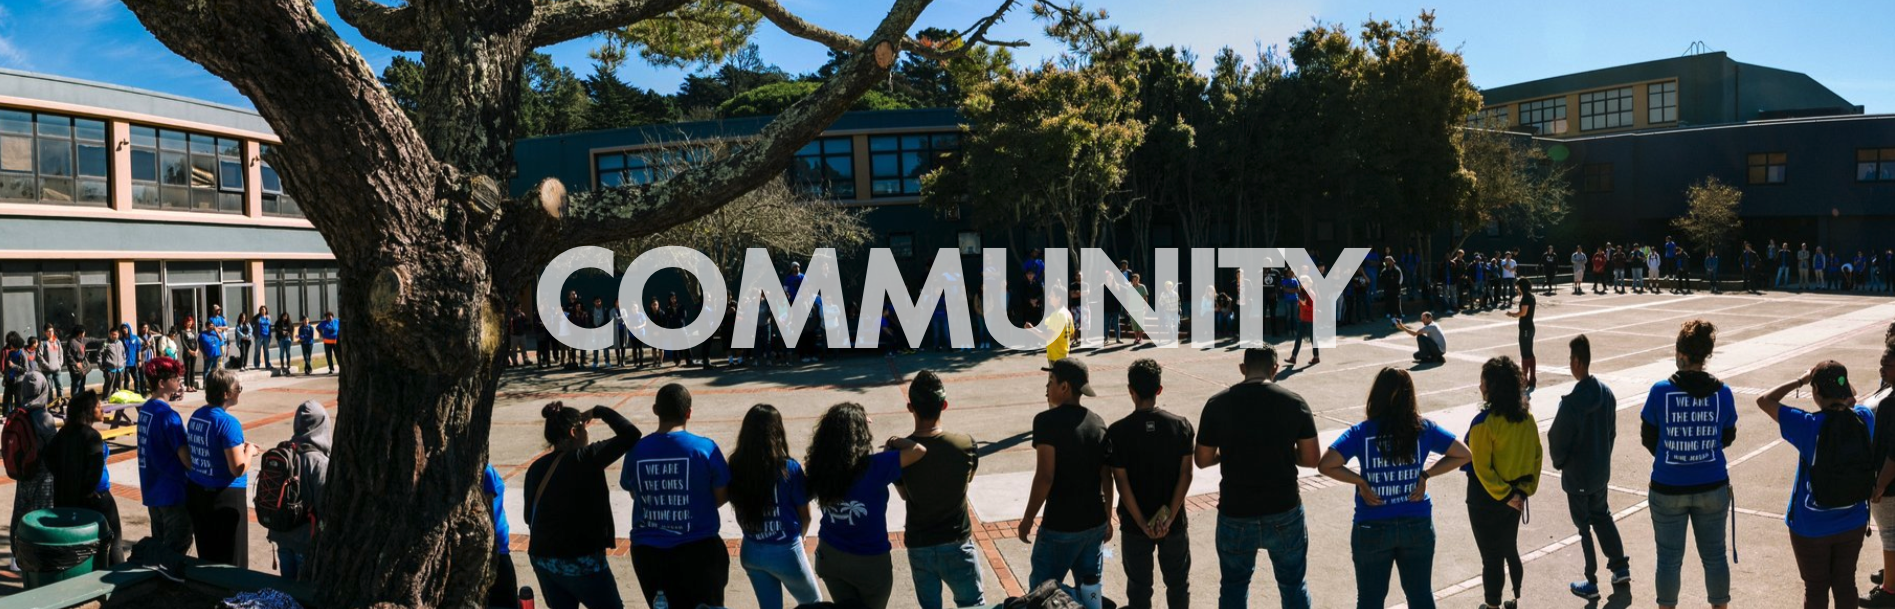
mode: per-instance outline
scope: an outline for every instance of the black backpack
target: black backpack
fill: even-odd
[[[254,499],[254,508],[259,524],[271,531],[289,531],[303,524],[314,522],[313,510],[303,495],[300,453],[305,447],[286,441],[262,454],[257,490]]]
[[[1811,501],[1819,508],[1828,509],[1843,508],[1862,503],[1870,498],[1877,475],[1877,470],[1870,430],[1864,421],[1851,409],[1846,412],[1831,412],[1825,416],[1818,433],[1816,448],[1808,463],[1808,480]]]

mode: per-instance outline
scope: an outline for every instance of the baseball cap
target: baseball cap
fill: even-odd
[[[1083,361],[1071,358],[1065,358],[1053,362],[1042,370],[1052,372],[1055,378],[1076,387],[1080,394],[1091,397],[1096,397],[1096,393],[1089,385],[1089,368]]]

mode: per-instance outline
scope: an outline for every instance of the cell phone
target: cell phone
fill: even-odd
[[[1391,318],[1390,321],[1392,327],[1400,328],[1402,324],[1400,320]]]

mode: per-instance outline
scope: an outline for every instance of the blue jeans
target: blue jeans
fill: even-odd
[[[1726,604],[1731,601],[1729,565],[1725,551],[1724,521],[1729,517],[1731,506],[1731,489],[1727,486],[1716,490],[1686,495],[1670,495],[1653,492],[1648,495],[1657,549],[1655,583],[1657,604],[1677,606],[1681,586],[1680,573],[1685,552],[1684,544],[1687,526],[1692,530],[1704,569],[1708,600],[1711,605]]]
[[[1351,543],[1357,586],[1357,609],[1378,609],[1384,606],[1389,587],[1391,570],[1398,567],[1401,585],[1409,607],[1416,609],[1435,609],[1431,577],[1436,538],[1430,518],[1412,517],[1358,522],[1352,526]]]
[[[1268,551],[1284,609],[1302,609],[1312,606],[1305,579],[1309,540],[1302,506],[1282,513],[1248,518],[1218,517],[1215,541],[1221,576],[1218,607],[1225,609],[1242,608],[1248,605],[1249,586],[1260,549]]]
[[[256,341],[256,350],[251,362],[251,366],[257,368],[267,368],[271,360],[269,354],[271,341],[267,339]]]
[[[1097,587],[1101,584],[1104,562],[1103,549],[1104,537],[1110,523],[1079,532],[1064,532],[1040,529],[1030,555],[1029,590],[1045,581],[1062,581],[1068,572],[1073,573],[1075,588]],[[1087,609],[1098,609],[1096,603],[1087,605]]]
[[[919,605],[922,609],[942,609],[941,595],[944,582],[952,594],[955,607],[986,606],[978,557],[979,551],[971,540],[960,543],[952,543],[906,549]]]
[[[540,584],[542,599],[548,609],[576,609],[582,604],[588,609],[623,609],[623,604],[613,573],[606,565],[604,552],[574,559],[560,559],[532,557],[531,562],[537,579]]]
[[[787,544],[771,544],[759,543],[747,538],[743,540],[740,551],[739,561],[749,577],[761,609],[780,609],[783,604],[783,591],[786,587],[798,605],[817,603],[822,600],[814,572],[805,553],[803,541],[800,537]]]
[[[283,578],[293,581],[301,581],[300,575],[305,562],[305,557],[303,553],[277,546],[277,561],[279,565],[279,572]]]
[[[286,371],[290,369],[291,351],[291,341],[287,339],[277,341],[279,352],[279,359],[280,367]]]

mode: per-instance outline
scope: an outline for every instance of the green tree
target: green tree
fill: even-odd
[[[754,45],[746,45],[735,52],[714,71],[706,75],[688,75],[673,100],[678,108],[687,113],[700,113],[698,117],[713,112],[732,98],[762,86],[791,81],[789,75],[780,68],[762,60],[759,49]]]
[[[424,67],[420,61],[412,59],[404,55],[395,55],[378,78],[379,81],[399,108],[406,114],[411,122],[418,124],[422,122],[423,75]]]
[[[776,115],[815,92],[820,84],[815,82],[784,82],[764,85],[740,94],[725,102],[719,108],[719,115],[727,118]],[[888,110],[907,109],[911,106],[891,96],[876,90],[870,90],[849,107],[853,110]]]
[[[930,0],[895,0],[874,30],[861,40],[811,24],[771,0],[598,0],[478,2],[335,0],[336,12],[366,39],[400,53],[420,53],[422,78],[411,119],[360,56],[307,0],[127,0],[125,4],[160,43],[225,80],[248,99],[285,145],[272,150],[274,166],[334,255],[339,268],[339,314],[346,331],[426,340],[359,340],[341,362],[334,453],[320,512],[326,524],[310,565],[322,607],[478,607],[489,588],[494,538],[488,501],[477,488],[490,430],[505,324],[503,314],[560,251],[573,246],[611,244],[656,233],[706,215],[780,177],[794,154],[885,77],[902,51],[946,56],[905,36]],[[822,86],[729,155],[646,186],[609,189],[571,196],[552,178],[514,199],[500,185],[513,171],[512,141],[518,133],[528,55],[536,49],[616,31],[650,60],[707,61],[744,42],[749,30],[699,21],[702,12],[735,7],[751,10],[797,36],[851,52],[851,59]]]
[[[1471,181],[1469,193],[1459,200],[1450,217],[1460,225],[1462,234],[1449,249],[1458,249],[1468,236],[1491,222],[1529,238],[1564,219],[1572,193],[1567,167],[1551,158],[1546,150],[1529,135],[1501,130],[1495,122],[1477,117],[1459,131],[1463,170]]]
[[[1368,21],[1360,34],[1367,58],[1360,91],[1362,163],[1368,168],[1357,198],[1363,210],[1391,236],[1414,238],[1446,225],[1454,209],[1472,193],[1473,176],[1464,170],[1458,133],[1469,116],[1480,108],[1480,96],[1469,80],[1461,55],[1440,46],[1434,14],[1424,10],[1414,22]]]
[[[594,103],[588,96],[583,82],[568,68],[556,66],[549,55],[542,53],[533,53],[528,56],[523,72],[526,81],[522,96],[520,115],[520,132],[522,137],[536,137],[581,131],[589,128],[588,116]]]
[[[1191,221],[1200,219],[1199,206],[1212,198],[1199,190],[1199,170],[1205,159],[1200,145],[1201,139],[1221,136],[1204,129],[1212,111],[1206,97],[1207,79],[1196,73],[1192,53],[1172,47],[1159,48],[1145,47],[1138,52],[1139,105],[1135,117],[1147,126],[1146,136],[1130,156],[1126,183],[1133,196],[1127,210],[1127,222],[1133,233],[1133,250],[1142,268],[1148,268],[1151,219],[1161,213],[1175,213],[1185,222],[1187,247],[1199,246],[1200,230],[1209,228]]]
[[[672,121],[676,115],[668,99],[652,91],[632,86],[620,79],[616,73],[623,57],[607,50],[593,52],[594,73],[583,82],[583,87],[591,102],[586,115],[586,124],[588,129],[611,129]]]
[[[1674,229],[1684,234],[1686,240],[1696,247],[1699,253],[1723,246],[1730,237],[1741,230],[1740,208],[1743,192],[1715,177],[1708,176],[1702,180],[1688,187],[1686,191],[1687,211],[1685,215],[1672,220],[1671,224]]]

